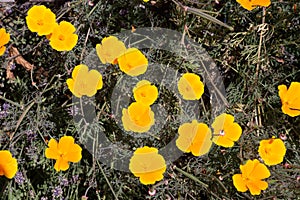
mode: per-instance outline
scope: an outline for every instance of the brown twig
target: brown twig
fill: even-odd
[[[264,31],[262,30],[260,30],[259,46],[258,47],[258,60],[256,70],[256,79],[258,79],[258,76],[261,62],[260,61],[261,53],[261,49],[263,37]],[[265,23],[266,8],[264,6],[263,8],[262,24],[263,26]]]
[[[255,77],[255,82],[257,85],[259,73],[261,66],[260,68],[261,62],[261,49],[263,41],[263,37],[265,32],[263,28],[259,28],[260,32],[259,45],[258,44],[257,61]],[[262,126],[261,114],[262,114],[260,109],[261,109],[259,105],[256,105],[255,112],[255,121],[258,127]],[[265,23],[266,8],[264,7],[263,6],[262,22],[261,26],[263,27]],[[256,102],[260,101],[259,100],[259,98],[256,94]],[[257,134],[259,137],[259,130],[257,130]]]

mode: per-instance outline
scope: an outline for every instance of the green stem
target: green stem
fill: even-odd
[[[102,2],[100,0],[92,9],[89,13],[87,17],[88,19],[90,16]]]
[[[35,103],[33,100],[30,104],[24,111],[17,122],[17,124],[14,132],[11,134],[10,139],[12,141],[14,136],[20,125],[23,120],[28,112]],[[12,143],[14,143],[18,140],[16,140]]]
[[[9,103],[18,107],[23,108],[23,105],[21,105],[10,100],[0,95],[0,99],[1,99]]]
[[[187,177],[193,180],[201,185],[205,188],[207,189],[208,187],[209,186],[198,179],[198,178],[191,174],[186,172],[179,168],[175,166],[172,168],[174,169],[181,173]]]
[[[96,161],[98,166],[101,171],[101,172],[103,175],[109,187],[110,188],[115,199],[116,200],[118,200],[118,198],[114,190],[113,189],[113,188],[104,172],[103,168],[102,167],[99,162],[100,161]]]

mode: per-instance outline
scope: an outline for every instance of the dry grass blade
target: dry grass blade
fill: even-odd
[[[235,30],[234,29],[234,28],[228,25],[213,17],[212,16],[200,11],[201,10],[193,8],[187,7],[186,6],[186,10],[192,13],[200,16],[208,20],[212,21],[212,22],[225,27],[229,29],[231,31]]]
[[[183,9],[188,12],[195,14],[208,20],[219,25],[223,26],[227,28],[231,31],[234,31],[234,28],[222,22],[214,17],[213,17],[210,15],[205,13],[198,9],[189,7],[187,6],[185,6],[181,3],[177,1],[173,0],[172,1]]]

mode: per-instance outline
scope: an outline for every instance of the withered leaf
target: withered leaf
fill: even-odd
[[[21,54],[19,53],[18,49],[12,46],[9,51],[10,58],[11,57],[15,57],[14,59],[16,63],[22,65],[27,71],[32,70],[35,66],[31,64],[23,58]]]
[[[10,80],[14,80],[15,78],[15,77],[12,71],[11,72],[11,68],[10,65],[11,67],[14,63],[14,61],[12,60],[10,61],[9,61],[6,67],[6,78]]]

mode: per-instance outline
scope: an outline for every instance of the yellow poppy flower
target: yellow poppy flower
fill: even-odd
[[[56,15],[48,8],[43,5],[35,5],[28,10],[28,14],[26,18],[26,22],[29,30],[33,32],[37,32],[37,33],[39,36],[46,35],[50,34],[57,25],[56,20]]]
[[[148,66],[148,62],[147,58],[143,55],[141,51],[135,48],[128,48],[125,53],[121,55],[118,59],[118,63],[121,71],[122,71],[128,75],[133,76],[137,76],[142,74],[146,72]]]
[[[286,152],[286,148],[282,140],[280,139],[271,138],[271,139],[266,140],[262,140],[260,141],[260,145],[258,151],[260,156],[263,160],[266,165],[274,165],[278,164],[282,162]]]
[[[50,41],[50,46],[54,49],[58,51],[69,51],[73,49],[77,43],[78,39],[78,35],[74,33],[76,30],[74,26],[70,23],[65,21],[61,21],[59,25],[55,26],[51,35],[49,39]]]
[[[91,97],[96,94],[97,90],[101,89],[103,85],[102,79],[102,75],[96,70],[90,70],[89,72],[88,66],[82,64],[75,67],[72,73],[72,78],[67,79],[67,83],[68,87],[73,94],[77,97],[79,98],[84,95],[86,95],[89,97]]]
[[[5,150],[1,150],[0,153],[0,176],[4,176],[3,175],[10,179],[14,177],[18,170],[18,164],[16,159],[12,157],[12,155],[9,151]]]
[[[0,31],[0,56],[1,56],[5,53],[6,47],[3,45],[5,45],[9,42],[10,38],[10,34],[6,32],[7,31],[3,28],[1,28]]]
[[[115,36],[110,36],[102,39],[101,44],[97,44],[96,47],[96,51],[98,56],[103,64],[109,63],[113,64],[117,64],[117,58],[125,52],[126,52],[126,48],[124,43],[116,38]]]
[[[282,104],[282,112],[292,117],[299,116],[300,114],[300,83],[298,82],[292,82],[288,90],[286,85],[282,85],[278,86],[279,94]]]
[[[145,80],[140,80],[134,88],[133,90],[134,98],[137,102],[140,102],[147,105],[152,105],[156,100],[158,96],[158,90],[156,86],[151,84],[149,81]]]
[[[266,166],[258,161],[257,159],[254,160],[248,160],[245,165],[240,165],[240,169],[242,173],[243,174],[237,174],[233,175],[232,180],[233,178],[233,183],[237,190],[241,192],[246,192],[248,189],[252,195],[258,195],[262,192],[260,191],[263,190],[267,189],[268,185],[268,182],[261,180],[267,178],[270,176],[270,172]]]
[[[257,7],[257,6],[261,6],[266,7],[270,5],[271,3],[271,1],[269,0],[236,0],[242,7],[250,11]]]
[[[146,105],[142,103],[138,102],[134,102],[129,105],[128,109],[123,108],[122,113],[122,120],[123,126],[126,131],[131,131],[140,133],[147,132],[155,122],[154,118],[154,114],[149,105]]]
[[[193,73],[186,73],[179,79],[178,84],[178,88],[179,92],[185,100],[199,100],[204,92],[204,85],[201,81],[199,76]]]
[[[193,120],[192,123],[185,123],[180,126],[178,130],[179,136],[177,140],[176,141],[176,145],[181,151],[189,153],[190,151],[195,156],[200,156],[205,154],[209,151],[212,144],[211,138],[212,134],[210,129],[206,124],[202,123],[198,123],[197,120]]]
[[[135,151],[131,159],[130,158],[129,168],[130,170],[134,175],[135,176],[139,178],[141,183],[145,185],[152,184],[163,179],[163,175],[166,170],[166,164],[164,158],[159,153],[158,155],[158,151],[156,148],[150,147],[144,146],[146,147],[139,148]]]
[[[227,147],[231,147],[233,146],[235,141],[237,141],[240,137],[242,133],[242,129],[241,128],[238,124],[234,122],[234,118],[233,116],[229,114],[223,113],[215,118],[214,123],[213,121],[212,128],[214,129],[214,133],[213,142],[218,145],[220,146]]]
[[[46,158],[51,159],[55,159],[56,161],[54,167],[56,171],[60,171],[60,170],[64,171],[68,169],[69,167],[69,162],[73,162],[75,163],[80,161],[82,157],[81,153],[82,149],[79,145],[74,143],[74,138],[70,136],[64,136],[60,138],[59,142],[58,143],[55,139],[51,138],[48,144],[48,148],[45,150],[45,154]]]

